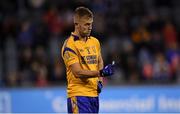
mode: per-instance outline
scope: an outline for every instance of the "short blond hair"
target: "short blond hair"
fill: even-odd
[[[80,6],[82,7],[78,7],[75,9],[74,18],[74,23],[76,24],[79,20],[80,19],[83,17],[92,18],[93,18],[93,14],[88,8],[84,7]]]

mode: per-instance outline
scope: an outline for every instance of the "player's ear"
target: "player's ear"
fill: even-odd
[[[76,16],[75,14],[73,18],[74,24],[77,24],[78,18],[77,14]]]
[[[78,21],[77,18],[74,17],[74,25],[77,26],[78,25]]]

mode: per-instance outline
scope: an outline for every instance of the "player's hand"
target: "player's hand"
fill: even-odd
[[[105,77],[110,76],[114,74],[114,68],[115,62],[113,60],[112,64],[109,64],[106,66],[101,70],[100,71],[100,75],[101,77]]]

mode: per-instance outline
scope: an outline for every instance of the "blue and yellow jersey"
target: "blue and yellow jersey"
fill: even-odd
[[[100,55],[101,54],[100,45],[99,41],[94,37],[90,36],[87,40],[86,42],[79,39],[80,38],[72,33],[70,37],[65,41],[63,46],[62,49],[62,57],[66,66],[67,82],[68,82],[67,89],[68,97],[79,96],[87,96],[94,97],[98,96],[97,89],[97,81],[99,80],[98,77],[90,78],[76,78],[72,72],[69,66],[75,63],[79,63],[82,69],[87,70],[99,70],[98,67],[98,58]]]

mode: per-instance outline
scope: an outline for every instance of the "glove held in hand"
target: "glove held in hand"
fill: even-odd
[[[114,73],[114,65],[110,64],[106,66],[101,70],[100,71],[100,76],[104,77],[113,75]]]

